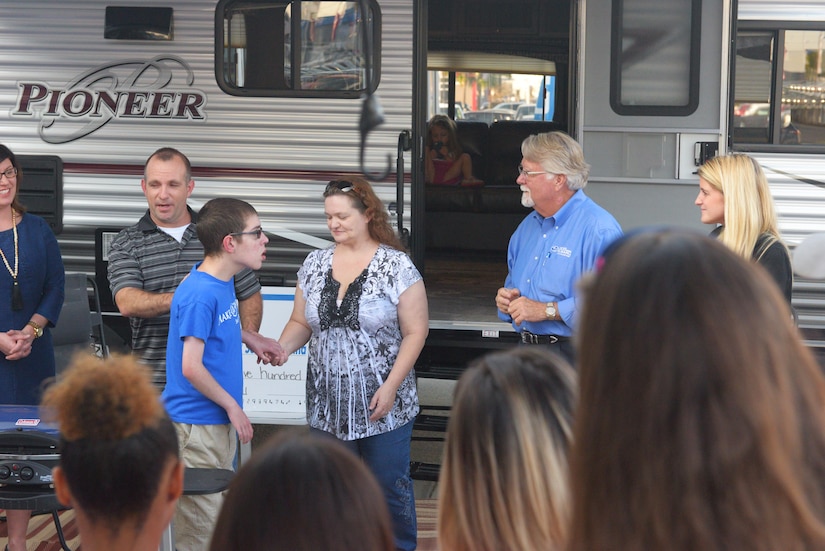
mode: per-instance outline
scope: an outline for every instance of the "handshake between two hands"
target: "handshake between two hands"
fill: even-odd
[[[288,359],[289,355],[281,346],[277,340],[264,336],[259,333],[254,331],[244,330],[243,333],[244,338],[243,342],[250,350],[256,354],[258,363],[277,365],[283,365]]]

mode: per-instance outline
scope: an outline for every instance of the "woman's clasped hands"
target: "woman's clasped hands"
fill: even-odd
[[[34,336],[24,331],[18,330],[10,330],[4,333],[0,333],[0,350],[5,356],[6,360],[12,361],[27,357],[31,352]]]

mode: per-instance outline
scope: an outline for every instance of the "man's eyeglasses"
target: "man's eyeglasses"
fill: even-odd
[[[347,193],[354,190],[354,186],[351,182],[343,180],[337,181],[330,181],[325,189],[324,196],[328,195],[335,190],[337,190],[343,193]]]
[[[230,233],[229,235],[232,236],[253,235],[256,239],[260,239],[261,235],[265,232],[262,228],[258,228],[250,231]]]
[[[519,175],[524,176],[531,176],[541,174],[550,174],[550,172],[544,171],[529,171],[525,170],[523,166],[519,165],[518,167],[518,171]]]
[[[0,173],[0,179],[1,181],[4,175],[6,179],[10,180],[16,177],[18,171],[16,167],[11,167]]]

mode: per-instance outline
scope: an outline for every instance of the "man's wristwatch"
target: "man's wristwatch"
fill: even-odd
[[[43,329],[40,325],[35,322],[31,320],[27,322],[27,325],[31,326],[34,330],[34,338],[38,338],[42,336],[43,334]]]
[[[552,320],[554,320],[556,316],[557,312],[557,310],[553,302],[547,302],[545,312],[547,319]]]

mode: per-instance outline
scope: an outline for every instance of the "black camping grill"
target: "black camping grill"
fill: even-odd
[[[0,485],[15,486],[52,485],[52,468],[57,465],[59,458],[58,444],[60,439],[57,434],[34,430],[15,429],[0,431]]]
[[[59,458],[59,434],[55,431],[47,432],[40,430],[16,428],[0,430],[0,507],[7,509],[45,510],[50,511],[61,546],[64,551],[72,551],[66,541],[58,513],[62,507],[57,500],[52,485],[52,468],[57,465]]]

